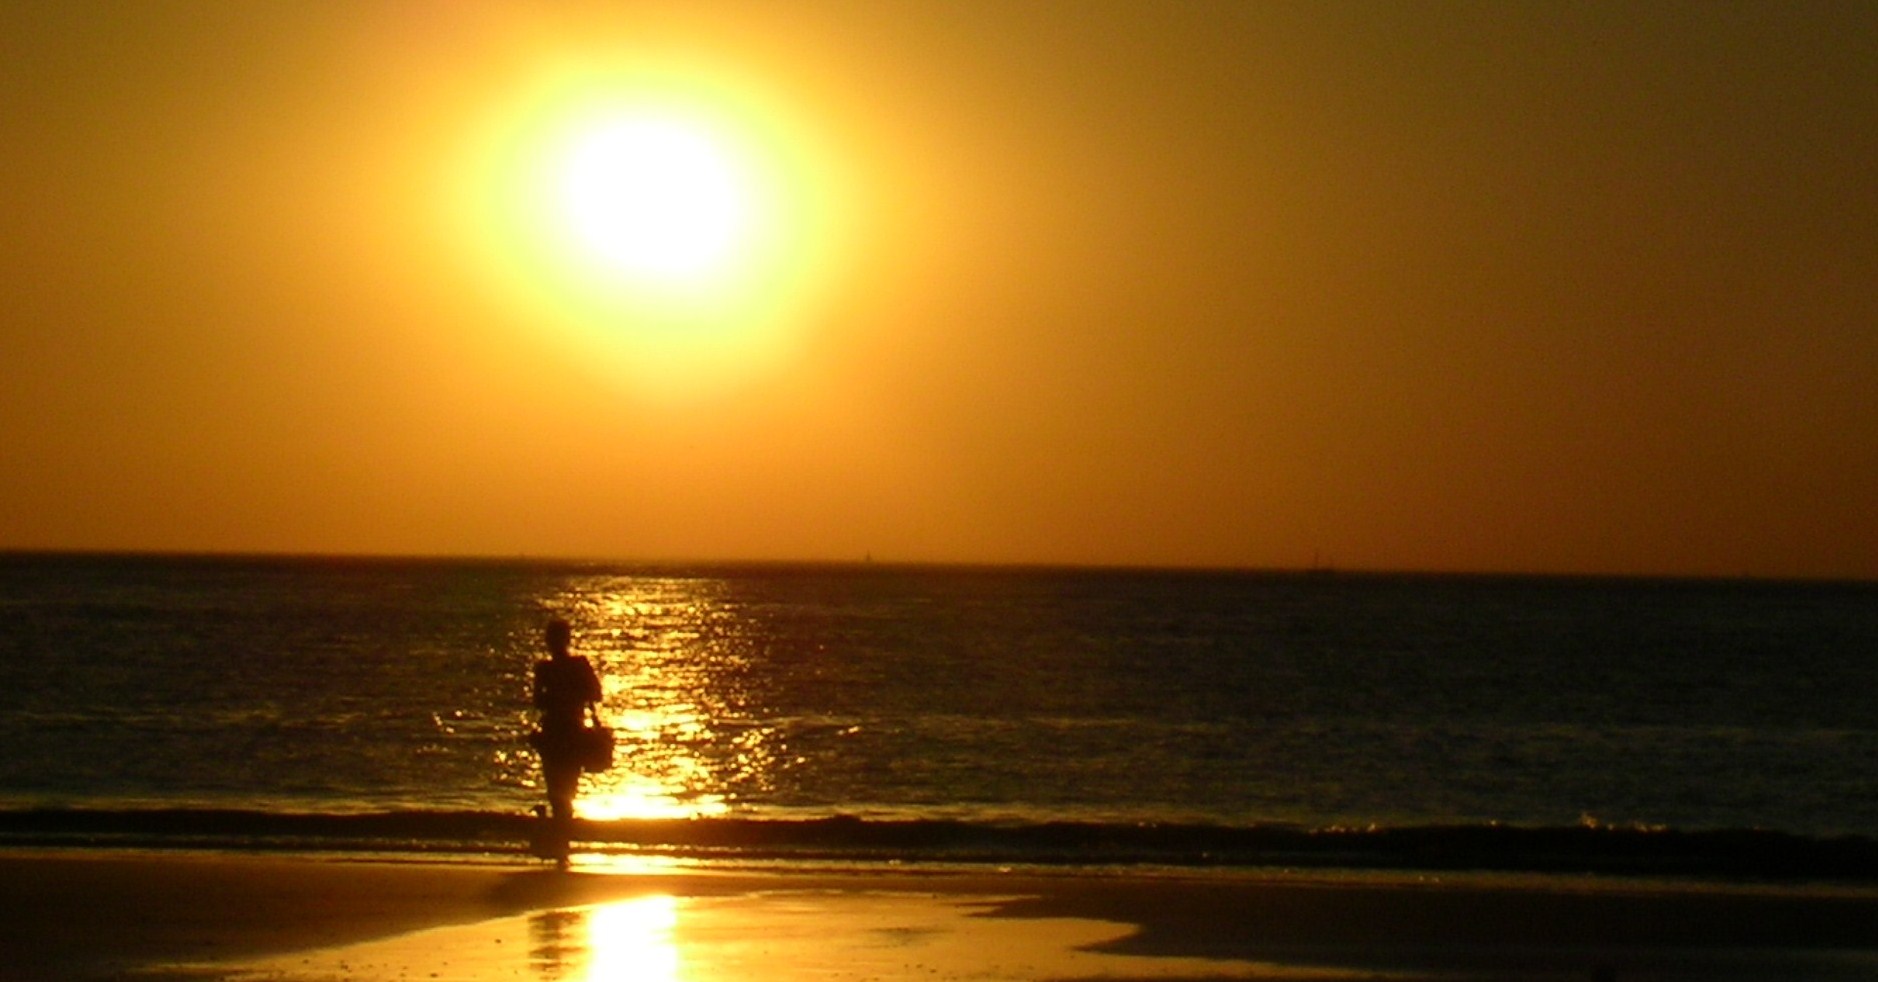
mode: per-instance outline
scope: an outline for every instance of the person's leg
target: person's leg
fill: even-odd
[[[558,821],[567,821],[573,818],[573,802],[578,790],[580,771],[578,764],[571,765],[557,762],[544,766],[551,817]]]
[[[573,813],[573,802],[577,793],[581,769],[577,763],[553,762],[544,761],[544,773],[549,801],[550,847],[559,864],[565,868],[568,861]]]

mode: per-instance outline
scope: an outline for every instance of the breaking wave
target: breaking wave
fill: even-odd
[[[1572,873],[1878,882],[1878,841],[1862,836],[1812,837],[1767,830],[1686,830],[1582,824],[1538,829],[1495,824],[1344,828],[1081,822],[998,823],[935,819],[878,819],[833,815],[793,819],[723,817],[664,820],[577,820],[574,837],[580,848],[602,853],[648,855],[720,863],[768,861],[1209,868],[1295,868]],[[0,811],[0,845],[55,847],[179,848],[497,855],[522,852],[538,820],[531,815],[480,811],[406,810],[365,813],[289,813],[239,809],[189,808],[120,809],[31,808]]]

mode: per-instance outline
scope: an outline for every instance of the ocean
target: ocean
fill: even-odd
[[[1878,585],[1866,583],[869,565],[656,565],[544,561],[8,554],[0,557],[0,843],[408,850],[478,855],[518,849],[542,794],[529,732],[528,677],[548,618],[564,616],[605,680],[605,715],[618,736],[616,767],[583,779],[581,836],[596,852],[719,861],[942,862],[1457,868],[1878,879]]]

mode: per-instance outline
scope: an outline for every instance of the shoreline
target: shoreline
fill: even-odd
[[[269,853],[0,849],[0,962],[19,980],[266,977],[295,982],[342,978],[444,977],[465,979],[576,978],[629,936],[656,959],[681,960],[695,978],[1374,978],[1589,978],[1607,968],[1619,979],[1853,979],[1878,975],[1878,887],[1682,883],[1590,877],[1299,872],[863,868],[663,869],[579,865],[565,875],[529,862]],[[535,957],[546,948],[559,953],[552,965]]]
[[[996,867],[1080,868],[1089,866],[1262,871],[1285,868],[1455,875],[1472,872],[1835,883],[1878,887],[1878,839],[1863,835],[1811,835],[1766,829],[1685,829],[1597,824],[1526,826],[1497,823],[1312,828],[1283,824],[1230,825],[1171,821],[866,817],[836,813],[823,815],[672,818],[576,819],[574,838],[589,850],[622,856],[649,856],[703,863],[771,862],[867,865],[888,862]],[[536,834],[538,820],[520,812],[428,809],[294,812],[255,808],[180,806],[0,808],[0,848],[204,849],[219,851],[488,855],[503,852]]]

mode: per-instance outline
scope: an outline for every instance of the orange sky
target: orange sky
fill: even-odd
[[[572,555],[635,558],[905,560],[1878,577],[1878,115],[1878,10],[1864,4],[618,3],[14,4],[0,8],[0,548]],[[568,77],[636,78],[649,72],[726,115],[790,198],[786,260],[681,342],[655,339],[641,308],[604,298],[491,214],[531,207],[491,160],[525,151]]]

